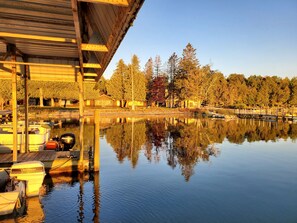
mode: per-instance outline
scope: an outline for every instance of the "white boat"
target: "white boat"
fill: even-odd
[[[28,129],[29,147],[29,151],[31,152],[44,150],[46,142],[49,140],[50,134],[50,128],[48,125],[44,124],[31,124]],[[13,149],[13,128],[12,124],[4,124],[0,125],[0,153],[4,153],[11,152]],[[25,147],[25,128],[23,124],[18,124],[18,142],[17,149],[19,150],[24,147]]]
[[[46,174],[45,172],[44,165],[42,162],[38,161],[27,161],[29,162],[25,162],[17,163],[12,165],[10,171],[10,178],[13,178],[19,181],[25,181],[26,183],[26,196],[29,197],[34,196],[38,196],[43,183],[44,178]]]
[[[0,171],[0,180],[1,178],[0,186],[5,189],[2,190],[4,191],[0,191],[0,216],[12,214],[14,211],[19,212],[24,211],[24,205],[25,189],[25,183],[22,181],[16,181],[10,180],[9,173],[5,170],[2,171]]]

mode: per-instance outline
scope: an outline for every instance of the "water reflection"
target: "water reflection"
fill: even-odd
[[[153,222],[152,219],[181,222],[186,219],[190,223],[201,217],[203,223],[212,218],[216,222],[225,218],[226,222],[230,222],[234,216],[236,220],[242,220],[242,215],[252,212],[256,217],[246,222],[252,222],[259,216],[268,219],[276,213],[283,213],[275,211],[280,207],[289,206],[288,211],[295,210],[296,199],[293,192],[296,187],[296,152],[290,154],[270,149],[271,153],[266,154],[257,144],[253,144],[253,151],[241,150],[237,147],[227,150],[222,148],[224,142],[230,147],[230,143],[243,144],[244,142],[269,141],[271,146],[281,139],[288,139],[297,140],[297,124],[243,120],[234,120],[228,121],[201,119],[167,118],[145,119],[128,118],[124,119],[110,119],[104,124],[99,124],[102,128],[100,133],[111,146],[112,150],[108,150],[117,160],[106,158],[101,173],[102,180],[100,185],[99,173],[92,175],[86,174],[52,175],[45,178],[45,188],[44,195],[39,198],[27,199],[27,215],[11,221],[13,222],[97,222],[101,219],[111,222]],[[93,145],[94,124],[86,122],[84,126],[84,145],[88,147]],[[79,125],[66,125],[52,129],[53,134],[65,131],[79,133]],[[209,163],[214,157],[220,157],[216,162],[218,166],[210,171],[203,169],[202,163]],[[150,163],[165,163],[165,165],[143,165],[143,157]],[[121,172],[117,164],[129,162],[133,169],[133,174],[129,165],[121,165]],[[167,166],[181,172],[175,177],[173,172]],[[270,207],[272,211],[263,217],[263,213]],[[294,146],[283,148],[288,152]],[[201,171],[196,176],[194,171]],[[189,183],[184,184],[183,178]]]
[[[275,141],[280,138],[287,139],[287,138],[296,139],[297,135],[297,124],[258,121],[250,120],[231,120],[227,122],[223,120],[195,119],[190,119],[162,118],[147,120],[135,120],[132,118],[107,128],[103,133],[116,154],[118,161],[122,163],[126,159],[130,160],[133,168],[137,167],[140,151],[144,150],[144,154],[149,161],[159,162],[161,154],[166,154],[167,164],[173,168],[179,166],[186,181],[189,181],[190,177],[194,174],[194,167],[200,162],[209,162],[211,156],[218,156],[220,153],[219,144],[226,139],[232,143],[241,144],[246,141],[250,142],[259,141]]]

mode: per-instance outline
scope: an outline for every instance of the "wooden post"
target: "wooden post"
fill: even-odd
[[[29,150],[29,140],[28,129],[29,125],[28,116],[28,84],[29,66],[27,65],[25,65],[25,73],[24,78],[25,84],[25,95],[24,99],[25,109],[25,145],[24,152],[28,152]]]
[[[84,136],[83,138],[84,132],[84,118],[80,118],[80,134],[79,138],[80,152],[79,166],[80,170],[83,170],[84,169],[83,165],[84,155]]]
[[[16,66],[14,63],[12,66],[12,109],[13,133],[13,162],[17,162],[17,152],[18,140],[17,129],[18,125],[17,120],[17,83]],[[11,60],[12,62],[16,62],[16,49],[15,45],[9,45],[10,50],[11,54]]]
[[[43,101],[43,89],[42,88],[38,89],[40,90],[40,107],[43,107],[44,106]]]
[[[94,118],[95,125],[94,132],[94,143],[95,147],[94,150],[94,154],[93,159],[94,157],[94,172],[96,172],[100,170],[100,121],[100,114],[99,110],[96,109],[95,111]]]
[[[82,118],[84,114],[84,96],[83,81],[83,77],[81,73],[78,74],[79,91],[79,117]]]

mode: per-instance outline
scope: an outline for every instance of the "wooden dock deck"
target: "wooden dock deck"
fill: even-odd
[[[37,160],[42,162],[45,166],[46,172],[51,173],[71,172],[76,171],[89,171],[89,156],[87,151],[84,152],[84,159],[81,166],[79,166],[79,151],[60,151],[58,152],[54,151],[46,150],[44,151],[34,152],[28,153],[18,154],[18,157],[17,161],[19,162],[32,161]],[[12,160],[13,160],[13,153],[7,153],[3,154],[0,154],[0,167],[9,167],[13,164]]]

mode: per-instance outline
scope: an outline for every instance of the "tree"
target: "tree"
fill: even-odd
[[[205,103],[210,104],[217,106],[222,106],[226,105],[227,101],[227,93],[228,91],[227,86],[227,82],[224,76],[221,72],[215,71],[214,71],[208,79],[208,86],[206,90],[206,96],[204,100]]]
[[[162,64],[161,59],[159,55],[158,54],[155,58],[154,69],[155,67],[155,73],[154,71],[155,76],[159,77],[158,76],[160,75],[161,71],[161,66]]]
[[[114,99],[122,101],[121,102],[121,107],[124,107],[126,103],[125,100],[127,100],[127,95],[126,97],[127,92],[125,81],[128,75],[128,70],[127,66],[121,58],[117,64],[117,67],[112,76],[111,77],[110,81],[107,84],[107,91]]]
[[[243,74],[230,74],[228,78],[227,78],[229,94],[228,95],[229,101],[229,105],[232,106],[240,107],[245,105],[246,103],[247,89],[246,80]]]
[[[125,98],[132,101],[132,109],[134,109],[134,102],[135,100],[140,101],[145,101],[146,95],[146,82],[144,74],[140,71],[140,62],[137,56],[133,55],[131,60],[131,64],[128,65],[127,79],[126,77],[124,82],[125,88]]]
[[[170,57],[168,61],[168,69],[167,69],[169,85],[168,83],[168,98],[170,98],[170,107],[173,107],[174,103],[174,101],[176,94],[176,90],[175,85],[176,77],[178,73],[179,67],[178,62],[179,64],[179,59],[175,52]]]
[[[188,78],[191,73],[193,77],[194,80],[195,78],[195,74],[196,70],[200,67],[199,62],[197,58],[196,57],[196,48],[195,50],[189,42],[186,47],[183,51],[183,55],[180,61],[179,62],[179,70],[178,75],[177,75],[175,84],[178,94],[180,100],[183,101],[190,97],[189,91],[188,87],[192,87],[191,86],[187,86],[187,82],[189,85]]]
[[[160,104],[163,105],[165,104],[165,96],[167,84],[167,80],[165,75],[161,75],[153,78],[151,93],[151,99],[158,107]]]
[[[94,87],[96,91],[97,89],[99,92],[99,94],[107,94],[107,83],[106,79],[102,76],[99,80]]]
[[[291,79],[290,84],[290,95],[289,104],[292,106],[297,106],[297,77],[295,77]]]
[[[154,70],[152,57],[151,59],[150,57],[149,59],[145,65],[144,73],[146,80],[146,100],[148,104],[151,102],[151,95],[152,83]]]

